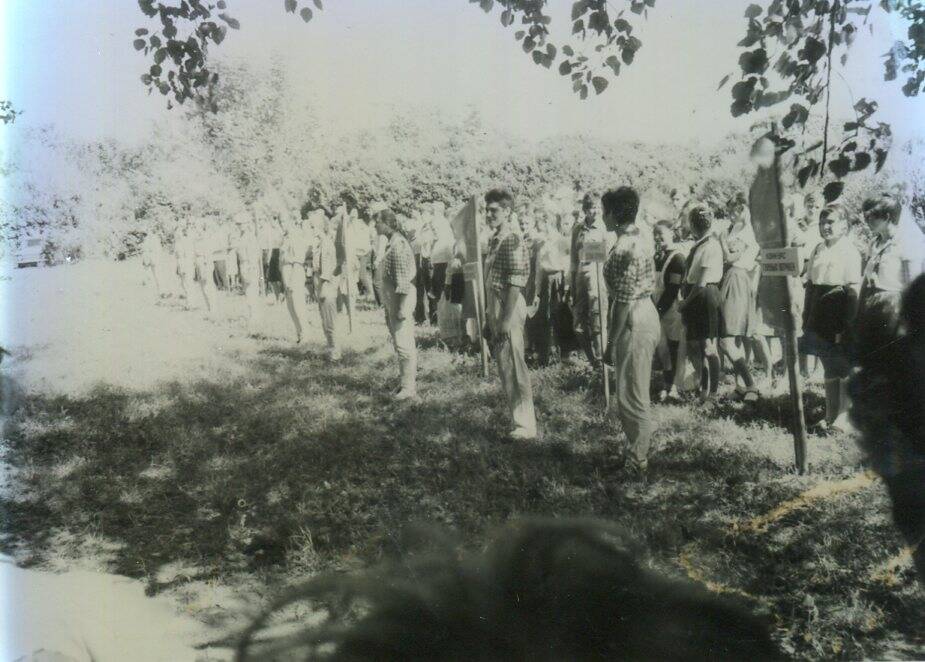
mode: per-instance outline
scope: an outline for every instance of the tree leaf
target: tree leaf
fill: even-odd
[[[826,185],[823,190],[823,196],[826,202],[829,203],[833,202],[841,195],[844,188],[844,182],[838,181],[836,182],[832,182]]]
[[[322,0],[314,0],[315,7],[319,10],[323,10],[323,5]]]
[[[752,74],[763,74],[766,70],[769,64],[767,53],[764,48],[759,48],[752,51],[748,51],[741,54],[739,58],[739,63],[743,74],[747,75]]]
[[[870,154],[866,152],[857,152],[855,155],[855,161],[852,167],[852,171],[860,171],[865,169],[869,166],[872,161]]]
[[[139,36],[144,36],[148,34],[148,30],[145,28],[140,28],[135,30],[135,35],[141,37]]]
[[[231,17],[226,14],[222,13],[219,14],[219,18],[226,22],[229,27],[236,30],[240,28],[240,24],[237,20]]]
[[[285,0],[284,5],[285,11],[289,13],[293,13],[296,11],[298,3],[297,0]]]
[[[731,76],[731,74],[728,74],[722,78],[718,85],[717,90],[719,90],[727,83]]]
[[[816,160],[810,159],[807,165],[800,169],[797,174],[797,177],[801,188],[805,187],[814,170],[814,165],[816,165]]]
[[[564,76],[571,74],[572,70],[571,63],[567,60],[563,60],[559,66],[559,73]]]
[[[303,7],[299,13],[303,21],[307,23],[312,19],[313,13],[311,9],[307,7]]]
[[[139,51],[145,48],[147,44],[146,40],[141,39],[137,39],[133,41],[133,45],[136,50]]]
[[[217,5],[216,5],[219,10],[225,10],[227,7],[225,0],[218,0]]]
[[[763,10],[760,5],[754,4],[750,4],[746,9],[744,16],[749,19],[754,19],[761,15]]]
[[[569,57],[570,57],[574,56],[574,52],[571,46],[567,45],[564,45],[562,49],[563,54]]]
[[[513,23],[514,19],[512,11],[508,8],[503,11],[500,16],[500,19],[502,26],[507,27]]]
[[[611,55],[605,60],[605,64],[610,67],[613,71],[615,76],[619,75],[621,66],[619,59],[615,55]]]
[[[578,21],[574,22],[572,32],[572,34],[576,34],[585,30],[584,22],[583,19],[579,19]]]
[[[875,168],[875,172],[879,172],[885,164],[887,158],[888,152],[887,150],[881,148],[875,149],[875,157],[876,161]]]
[[[153,77],[158,77],[162,74],[162,69],[159,64],[155,64],[150,67],[150,75]]]
[[[609,82],[606,78],[597,76],[592,78],[592,84],[595,90],[596,94],[600,94],[605,91],[608,86]]]
[[[850,172],[851,161],[847,158],[842,156],[834,160],[829,163],[829,168],[834,175],[839,178],[842,178]]]
[[[522,30],[519,30],[515,32],[515,40],[520,41],[524,37],[526,33]]]
[[[572,4],[571,17],[571,21],[576,21],[587,12],[588,8],[588,0],[577,0]]]

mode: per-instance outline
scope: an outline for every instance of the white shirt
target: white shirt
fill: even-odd
[[[710,235],[697,242],[691,250],[693,256],[685,277],[685,283],[697,285],[703,279],[702,274],[706,273],[704,283],[715,284],[722,280],[723,272],[723,256],[722,249],[715,237]]]
[[[442,217],[434,217],[433,221],[434,241],[430,252],[432,263],[436,264],[447,263],[453,259],[453,247],[455,243],[455,238],[448,222]]]
[[[148,233],[142,242],[141,249],[143,264],[150,265],[154,265],[160,262],[162,254],[162,245],[159,238],[153,233]]]
[[[352,218],[348,225],[349,241],[356,255],[367,255],[371,249],[370,234],[367,224],[358,218]]]
[[[832,246],[828,246],[824,241],[818,244],[808,260],[806,272],[807,281],[816,285],[857,285],[861,282],[862,270],[862,262],[861,255],[847,236],[842,236]]]
[[[746,222],[740,226],[731,225],[726,234],[726,241],[729,248],[735,251],[742,250],[739,256],[730,266],[742,269],[749,272],[753,271],[757,265],[757,260],[760,249],[754,234],[754,231],[750,223]]]
[[[876,289],[888,292],[899,293],[920,274],[925,272],[925,242],[921,230],[911,221],[902,222],[895,235],[886,242],[877,242],[874,246],[863,275],[864,280]]]

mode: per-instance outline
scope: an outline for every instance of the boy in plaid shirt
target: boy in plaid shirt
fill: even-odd
[[[638,194],[631,187],[622,187],[603,194],[602,203],[606,228],[618,236],[604,266],[604,274],[611,300],[609,339],[605,360],[613,366],[615,374],[614,407],[627,438],[629,465],[641,473],[647,469],[649,449],[654,426],[650,403],[650,386],[652,359],[659,341],[661,330],[659,316],[651,297],[654,287],[653,247],[647,246],[634,222],[640,205]]]
[[[512,195],[506,191],[495,189],[485,195],[487,223],[493,233],[485,263],[486,283],[486,307],[488,335],[497,361],[503,389],[507,397],[513,425],[510,438],[516,440],[531,440],[536,438],[537,432],[532,390],[524,353],[524,326],[526,318],[526,304],[523,294],[530,272],[529,254],[523,239],[511,229]]]
[[[376,226],[379,233],[389,239],[384,257],[379,264],[377,279],[380,285],[387,326],[398,358],[400,378],[400,389],[395,396],[395,400],[408,400],[416,397],[416,353],[413,318],[416,302],[414,280],[417,272],[413,250],[396,217],[389,209],[377,214]]]

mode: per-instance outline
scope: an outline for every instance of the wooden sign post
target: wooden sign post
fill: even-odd
[[[606,261],[607,255],[607,245],[605,240],[593,241],[589,240],[585,242],[582,248],[581,261],[594,263],[599,306],[600,335],[599,339],[602,361],[601,360],[605,408],[609,410],[610,402],[610,388],[608,367],[605,354],[608,346],[607,324],[608,296],[602,285],[599,265]]]
[[[783,332],[784,356],[789,379],[795,458],[795,465],[801,475],[806,472],[807,460],[807,437],[802,395],[802,386],[798,369],[798,352],[795,319],[793,313],[791,285],[792,279],[800,275],[800,261],[798,249],[790,247],[789,229],[783,206],[778,157],[775,149],[773,159],[759,165],[757,173],[749,192],[749,204],[754,232],[762,250],[761,259],[762,271],[758,297],[765,323]]]

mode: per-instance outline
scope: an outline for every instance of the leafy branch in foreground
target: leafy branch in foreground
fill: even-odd
[[[4,125],[13,123],[18,115],[21,115],[23,111],[16,111],[11,101],[6,100],[0,100],[0,121],[2,121]]]
[[[785,136],[782,143],[785,149],[795,148],[798,136],[803,136],[803,148],[793,153],[797,181],[804,187],[813,177],[826,182],[822,193],[830,202],[840,196],[844,187],[843,177],[872,167],[878,173],[884,165],[892,142],[892,130],[888,123],[874,120],[878,107],[878,101],[863,97],[853,104],[855,120],[844,123],[837,146],[830,143],[831,97],[832,75],[837,66],[847,66],[849,50],[860,30],[866,27],[872,34],[871,12],[878,10],[897,14],[908,23],[908,42],[897,41],[885,56],[884,80],[896,80],[898,70],[908,76],[902,91],[908,96],[917,96],[925,83],[925,10],[918,2],[903,0],[773,0],[764,8],[754,3],[745,10],[746,34],[738,45],[744,49],[739,58],[739,80],[731,86],[731,113],[735,117],[790,101],[791,105],[781,122]],[[819,140],[805,139],[812,107],[824,104],[824,125]],[[770,79],[772,75],[781,81],[777,89]],[[722,78],[720,88],[730,79],[731,75]]]
[[[593,47],[587,55],[575,44],[556,45],[550,38],[549,27],[553,20],[547,10],[548,0],[469,0],[488,12],[499,6],[501,24],[507,28],[519,20],[522,27],[513,33],[524,52],[530,55],[536,64],[550,69],[558,61],[557,70],[561,75],[570,77],[573,91],[585,100],[592,88],[598,95],[608,88],[610,78],[619,75],[622,66],[631,65],[643,42],[634,34],[629,15],[646,15],[656,0],[622,0],[627,6],[618,12],[608,0],[575,0],[571,10],[571,34],[576,40]],[[168,106],[194,99],[216,112],[217,104],[209,86],[218,82],[218,75],[207,65],[208,46],[221,44],[232,30],[240,29],[240,22],[228,14],[226,1],[182,0],[176,1],[138,0],[141,11],[149,18],[158,19],[160,25],[137,28],[133,46],[151,59],[150,68],[140,77],[143,84],[168,98]],[[283,11],[298,15],[307,23],[312,19],[315,11],[324,9],[322,0],[312,0],[312,6],[298,0],[283,0]]]

